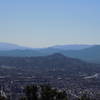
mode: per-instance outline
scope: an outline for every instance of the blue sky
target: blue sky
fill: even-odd
[[[100,44],[100,0],[1,0],[0,3],[0,42],[6,42],[18,44],[26,46],[35,47],[45,47],[53,45],[70,44]]]

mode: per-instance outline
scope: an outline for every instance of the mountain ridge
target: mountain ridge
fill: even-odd
[[[32,49],[38,50],[51,48],[65,50],[78,50],[86,48],[93,46],[94,45],[84,44],[73,44],[59,45],[53,46],[41,48],[35,48],[24,46],[19,45],[11,43],[1,42],[0,43],[0,48],[1,52],[3,50],[13,50],[20,49],[18,50]]]
[[[95,46],[91,46],[87,48],[76,50],[71,50],[59,49],[51,47],[45,48],[43,48],[39,49],[41,48],[34,49],[36,48],[30,48],[32,49],[28,48],[21,49],[23,48],[19,49],[14,49],[10,50],[6,49],[8,50],[1,50],[0,48],[0,56],[5,56],[20,57],[25,57],[40,56],[45,56],[50,55],[56,53],[60,53],[64,55],[69,57],[76,58],[83,60],[87,62],[98,63],[100,63],[100,52],[99,54],[100,49],[100,45],[93,45]]]
[[[57,53],[56,54],[48,55],[49,56],[35,57],[0,57],[0,66],[7,66],[5,67],[9,66],[13,68],[14,65],[16,68],[31,69],[33,70],[34,68],[39,70],[48,71],[56,69],[54,70],[58,71],[65,72],[69,74],[75,74],[73,73],[78,74],[79,72],[86,73],[90,73],[88,74],[95,73],[100,73],[100,66],[97,64],[93,64],[85,62],[79,59],[75,59],[70,57],[67,57],[61,54]]]

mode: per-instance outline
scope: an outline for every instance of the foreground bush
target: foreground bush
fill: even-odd
[[[68,100],[67,97],[67,93],[66,95],[65,91],[60,91],[56,89],[52,88],[48,85],[44,85],[46,86],[42,85],[40,86],[34,85],[30,86],[27,86],[24,91],[25,94],[26,95],[19,100]]]

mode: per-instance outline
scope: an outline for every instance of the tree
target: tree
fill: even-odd
[[[33,86],[27,86],[24,90],[26,97],[27,100],[38,100],[38,95],[37,97],[38,93],[37,95],[38,89],[39,88],[35,85],[31,85]],[[23,98],[24,100],[26,99],[24,98]]]
[[[0,100],[8,100],[4,97],[0,96]]]
[[[89,98],[90,97],[85,94],[82,95],[84,96],[81,96],[80,100],[92,100]]]
[[[26,95],[19,100],[68,100],[67,97],[67,95],[65,91],[60,91],[54,88],[53,88],[49,85],[44,85],[36,86],[38,85],[33,85],[31,86],[27,86],[24,90],[25,94]]]
[[[57,92],[56,100],[68,100],[67,97],[67,95],[65,91],[59,91],[61,92]]]
[[[56,98],[57,90],[52,88],[48,85],[43,85],[45,86],[41,86],[41,100],[54,100]]]

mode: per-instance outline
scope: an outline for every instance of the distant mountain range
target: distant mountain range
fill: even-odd
[[[91,47],[94,45],[90,45],[86,44],[88,45],[84,44],[72,44],[70,45],[62,45],[52,46],[51,48],[63,50],[79,50]]]
[[[12,44],[4,43],[0,43],[0,56],[8,56],[21,57],[25,57],[40,56],[45,56],[56,53],[60,53],[64,55],[69,57],[76,58],[89,62],[96,63],[100,63],[100,45],[68,45],[54,46],[46,48],[29,48],[16,45]]]
[[[32,49],[27,47],[17,45],[15,44],[8,43],[0,42],[0,51],[3,51],[14,50],[18,49],[19,50]]]
[[[38,50],[39,49],[44,49],[42,48],[31,48],[18,45],[9,43],[0,42],[0,50],[2,51],[3,50],[7,50],[5,51],[10,50],[14,50],[18,49],[19,50],[32,49]],[[49,47],[48,48],[58,49],[65,50],[78,50],[86,48],[93,46],[94,45],[80,45],[74,44],[76,45],[60,45]]]

